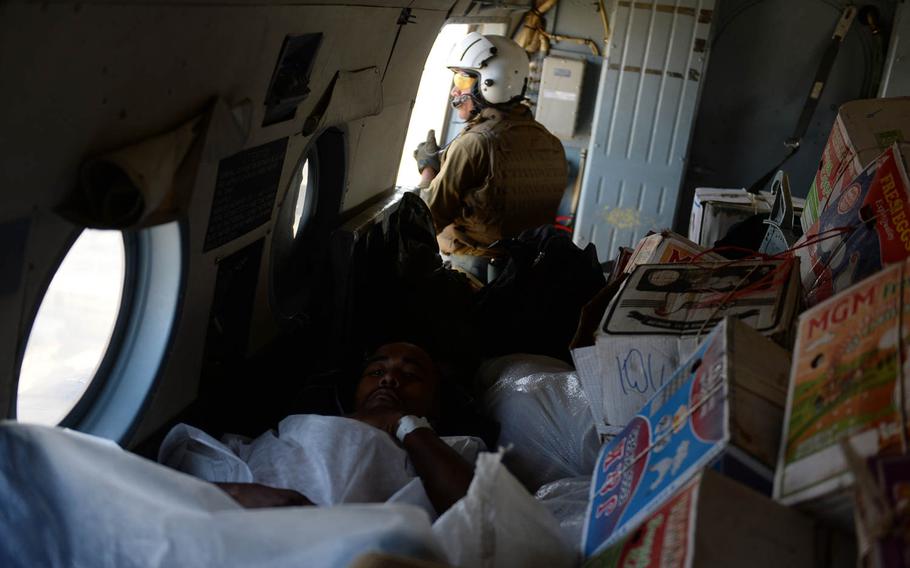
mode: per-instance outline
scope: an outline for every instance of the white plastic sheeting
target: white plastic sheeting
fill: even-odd
[[[400,504],[352,505],[245,510],[211,484],[133,455],[105,440],[56,428],[0,422],[0,491],[4,502],[0,512],[0,566],[274,566],[343,567],[363,553],[374,551],[449,562],[460,567],[570,567],[577,557],[564,543],[557,522],[500,463],[500,454],[480,454],[468,495],[453,506],[431,527],[428,516],[420,508]]]
[[[4,500],[0,512],[0,566],[91,566],[96,567],[235,566],[345,566],[366,551],[380,551],[430,559],[442,557],[425,512],[407,505],[371,505],[245,510],[213,485],[133,455],[106,440],[55,428],[7,422],[0,424],[0,494]]]
[[[529,490],[534,491],[544,484],[565,478],[591,474],[600,446],[588,401],[575,371],[562,361],[544,356],[523,354],[505,356],[486,362],[477,373],[480,386],[487,387],[482,399],[486,414],[501,424],[499,445],[510,448],[504,459],[506,466]]]
[[[572,546],[579,550],[582,538],[585,519],[587,517],[591,480],[591,475],[586,475],[558,480],[544,485],[537,490],[535,497],[558,521],[567,542]]]
[[[436,514],[406,453],[387,433],[365,423],[344,417],[311,415],[291,415],[280,421],[276,432],[269,431],[249,442],[237,436],[226,436],[222,443],[193,427],[181,424],[172,429],[162,444],[158,461],[173,468],[211,482],[254,482],[273,487],[297,490],[319,506],[349,503],[376,503],[388,501],[408,503],[423,507],[434,520]],[[480,439],[465,437],[442,438],[472,464],[479,450],[485,449]]]
[[[475,465],[475,475],[467,495],[441,516],[432,528],[444,548],[449,561],[456,566],[485,568],[536,567],[560,568],[573,566],[576,562],[576,552],[564,540],[557,520],[525,490],[523,486],[501,464],[502,452],[480,454]]]

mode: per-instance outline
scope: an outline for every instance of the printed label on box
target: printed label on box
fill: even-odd
[[[590,556],[617,542],[654,510],[696,472],[718,456],[729,441],[725,346],[726,341],[725,324],[716,327],[698,349],[674,374],[666,385],[654,395],[637,416],[630,421],[623,431],[601,449],[592,481],[589,506],[584,532],[583,550],[586,556]]]
[[[828,196],[837,188],[835,184],[841,177],[845,169],[852,163],[854,152],[847,143],[842,121],[836,120],[823,153],[823,160],[816,178],[817,197],[820,204],[824,204]]]
[[[722,261],[726,258],[713,253],[706,252],[704,248],[671,231],[666,231],[651,235],[640,240],[624,270],[625,273],[631,273],[635,267],[645,264],[665,264],[689,262],[697,258],[703,262]]]
[[[908,149],[903,134],[910,128],[910,98],[904,97],[850,101],[841,107],[828,138],[807,197],[807,205],[801,220],[804,231],[808,232],[831,201],[831,196],[839,193],[842,188],[852,182],[856,176],[884,150],[894,142],[900,142],[903,150]]]
[[[782,315],[788,310],[787,299],[793,299],[788,289],[791,282],[792,260],[751,262],[698,265],[642,265],[635,270],[607,311],[602,330],[608,334],[671,334],[675,335],[698,334],[711,329],[726,316],[737,317],[761,333],[772,333],[781,325]]]
[[[697,508],[701,474],[697,474],[690,482],[662,505],[633,532],[599,555],[590,559],[583,568],[616,568],[637,567],[686,568],[692,565],[694,550],[694,533],[696,524]]]
[[[901,338],[898,324],[900,305],[904,305],[904,326],[910,325],[910,283],[905,278],[902,302],[901,297],[901,272],[907,270],[903,263],[885,270],[806,312],[800,318],[787,407],[785,446],[778,472],[777,495],[784,498],[822,483],[847,471],[837,441],[848,436],[854,440],[854,449],[865,455],[900,445],[899,385],[897,380],[900,342],[907,343],[907,338]]]
[[[885,151],[848,185],[838,193],[831,195],[831,201],[821,213],[819,219],[797,244],[796,254],[801,258],[801,275],[809,304],[814,305],[881,269],[884,265],[905,259],[910,255],[910,196],[906,174],[898,147],[894,145]],[[801,248],[800,243],[810,243]]]

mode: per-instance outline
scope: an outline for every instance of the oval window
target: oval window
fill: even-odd
[[[292,226],[292,237],[296,238],[301,225],[309,211],[308,202],[308,198],[310,186],[309,163],[309,158],[304,161],[300,172],[294,209],[294,216]],[[295,183],[298,178],[295,177]]]
[[[125,278],[125,248],[122,232],[85,229],[72,246],[56,272],[43,298],[29,335],[19,375],[16,416],[21,421],[52,425],[59,424],[77,404],[97,377],[99,368],[107,352],[120,310]]]
[[[272,277],[270,288],[271,301],[277,312],[287,317],[297,313],[304,284],[305,261],[304,257],[314,235],[309,226],[316,213],[317,177],[320,170],[315,147],[311,147],[302,157],[290,182],[284,199],[280,205],[274,234],[271,243],[271,265]]]

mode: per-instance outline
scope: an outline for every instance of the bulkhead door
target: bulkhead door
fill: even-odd
[[[685,170],[685,163],[707,59],[707,43],[714,7],[714,0],[688,0],[675,5],[629,2],[618,2],[612,18],[613,30],[608,65],[603,65],[574,240],[580,247],[595,242],[601,262],[615,257],[617,246],[632,246],[649,231],[671,227]]]

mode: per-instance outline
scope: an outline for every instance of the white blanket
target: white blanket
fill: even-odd
[[[183,424],[174,427],[162,443],[158,458],[160,463],[211,482],[254,482],[273,487],[297,490],[318,505],[334,505],[348,503],[402,502],[422,507],[435,520],[436,514],[406,453],[387,433],[364,423],[344,417],[312,415],[291,415],[281,421],[276,432],[269,431],[249,442],[236,436],[227,436],[220,442],[196,428]],[[445,437],[445,441],[471,463],[475,461],[478,451],[485,449],[480,439],[467,437]]]
[[[7,422],[0,424],[0,491],[3,505],[0,510],[0,566],[186,567],[199,566],[345,566],[365,551],[379,551],[433,559],[443,558],[425,512],[406,505],[372,505],[245,510],[213,485],[123,451],[112,442],[62,429]]]
[[[108,441],[58,428],[6,422],[0,423],[0,566],[109,566],[113,567],[214,566],[270,566],[345,567],[364,552],[384,552],[417,558],[443,560],[458,566],[499,567],[570,567],[576,558],[562,540],[557,522],[500,464],[501,453],[480,454],[469,494],[443,515],[432,528],[427,513],[416,507],[401,504],[353,505],[244,510],[214,485],[131,454]]]

